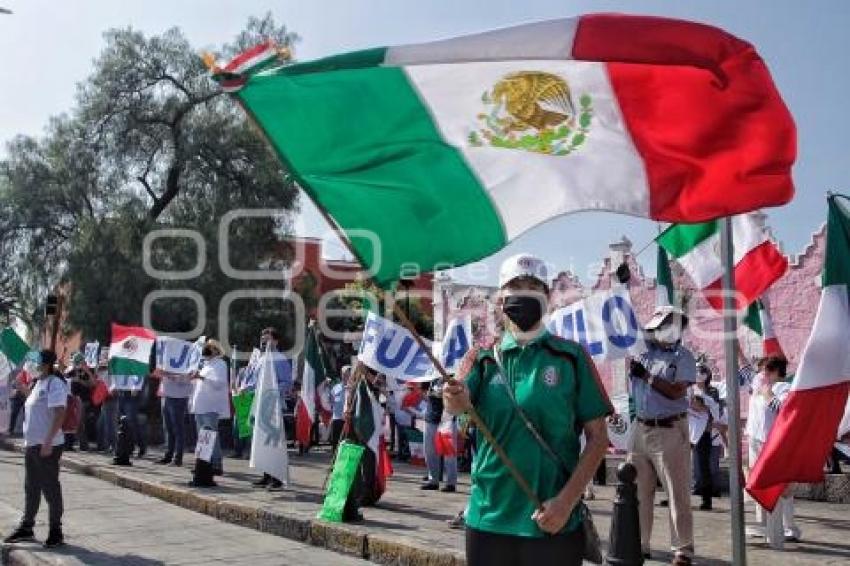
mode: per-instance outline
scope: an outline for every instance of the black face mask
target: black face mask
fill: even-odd
[[[213,353],[213,349],[206,347],[205,346],[202,350],[202,356],[205,357],[212,357]]]
[[[515,295],[510,295],[504,298],[503,311],[508,318],[521,330],[525,332],[529,330],[537,324],[542,318],[542,304],[538,297],[533,296]]]

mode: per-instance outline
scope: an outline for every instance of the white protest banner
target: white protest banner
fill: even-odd
[[[598,361],[619,359],[640,354],[646,349],[641,327],[630,301],[628,289],[618,288],[594,293],[582,300],[556,311],[549,316],[548,329],[555,335],[581,343],[590,355]]]
[[[97,368],[98,366],[100,347],[100,343],[97,341],[85,343],[84,352],[84,357],[86,365],[90,368]]]
[[[388,376],[407,381],[429,381],[434,379],[437,375],[426,351],[421,348],[407,329],[389,320],[370,312],[366,321],[358,355],[358,359],[372,369]],[[445,337],[440,345],[424,340],[449,373],[454,371],[463,357],[470,348],[472,339],[471,317],[467,315],[452,320],[448,324]]]
[[[629,439],[632,430],[629,412],[629,400],[628,393],[611,397],[611,401],[615,412],[607,418],[608,431],[609,441],[616,451],[627,451]]]
[[[271,351],[266,351],[262,358],[251,415],[254,419],[254,424],[249,465],[252,468],[272,476],[285,484],[289,484],[289,472],[287,444],[280,397]]]
[[[201,360],[202,341],[194,343],[170,337],[161,336],[156,339],[156,368],[167,373],[178,375],[185,375],[197,371]]]
[[[196,457],[207,462],[211,462],[214,447],[217,435],[217,432],[209,428],[204,427],[199,432],[197,438],[195,454]]]

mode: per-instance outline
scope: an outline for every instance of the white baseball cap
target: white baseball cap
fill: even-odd
[[[681,308],[668,305],[663,305],[656,308],[652,317],[644,327],[645,330],[650,331],[658,329],[665,321],[670,316],[675,315],[679,315],[683,321],[683,326],[687,324],[688,317]]]
[[[503,287],[508,283],[520,277],[531,277],[536,279],[548,287],[548,277],[546,265],[542,260],[529,254],[520,254],[507,258],[501,265],[499,276],[499,287]]]

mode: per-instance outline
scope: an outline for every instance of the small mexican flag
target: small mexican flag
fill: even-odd
[[[313,424],[317,421],[316,392],[316,386],[325,379],[325,372],[321,357],[320,347],[316,330],[316,325],[312,322],[306,336],[305,355],[301,386],[301,391],[296,410],[296,440],[303,446],[308,447],[311,443],[311,432]]]
[[[0,355],[4,356],[11,366],[16,366],[22,363],[30,349],[27,343],[11,328],[7,327],[0,331]]]
[[[757,334],[762,337],[763,345],[763,356],[785,356],[778,339],[775,334],[773,325],[768,306],[767,300],[763,298],[752,303],[748,309],[743,323]]]
[[[112,324],[111,331],[111,343],[109,353],[109,373],[113,375],[126,375],[145,376],[150,372],[150,356],[156,337],[154,331],[141,327],[132,327]]]
[[[785,273],[788,265],[787,259],[769,238],[767,233],[750,213],[732,217],[734,257],[734,284],[737,295],[737,309],[742,309],[759,298],[768,287]],[[718,220],[695,224],[674,224],[657,237],[656,242],[669,253],[689,275],[697,287],[703,291],[708,302],[717,310],[723,309],[722,284],[723,267],[720,250],[720,224]]]

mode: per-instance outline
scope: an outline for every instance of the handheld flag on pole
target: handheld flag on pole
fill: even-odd
[[[6,327],[0,331],[0,354],[8,360],[10,366],[17,366],[23,363],[30,349],[27,343],[10,327]]]
[[[750,305],[744,319],[744,324],[762,338],[763,350],[763,356],[780,356],[784,357],[784,353],[777,337],[775,334],[767,300],[763,297]]]
[[[787,259],[770,239],[763,227],[758,224],[752,215],[744,214],[731,218],[733,236],[734,258],[734,288],[737,294],[736,309],[742,309],[760,297],[768,287],[786,272],[788,264]],[[720,252],[720,220],[694,224],[674,224],[657,237],[658,245],[666,250],[688,274],[697,286],[705,295],[708,302],[718,311],[723,309],[722,282],[723,266]]]
[[[850,198],[832,194],[828,199],[828,215],[821,297],[815,321],[788,395],[783,404],[761,452],[749,476],[746,488],[750,495],[764,507],[771,511],[789,482],[815,483],[823,481],[825,461],[834,443],[840,422],[844,413],[850,387],[850,274]]]
[[[796,156],[796,129],[764,63],[752,45],[714,27],[687,21],[615,14],[593,14],[571,19],[547,21],[431,43],[365,50],[253,73],[246,61],[261,60],[274,51],[264,44],[221,67],[209,62],[214,74],[254,119],[297,182],[347,238],[359,260],[382,288],[399,278],[405,264],[415,264],[423,271],[466,264],[494,253],[527,230],[554,217],[583,210],[605,210],[671,222],[699,222],[789,202],[793,192],[790,170]]]

